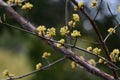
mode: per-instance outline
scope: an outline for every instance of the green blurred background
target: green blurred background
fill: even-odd
[[[43,64],[43,65],[47,65],[47,61],[41,58],[42,53],[46,51],[53,53],[49,61],[52,62],[64,56],[47,45],[48,44],[43,41],[39,38],[33,35],[8,27],[4,25],[0,25],[0,79],[4,78],[2,75],[2,70],[7,69],[12,73],[16,75],[20,75],[31,71],[35,69],[35,65],[40,62],[44,63]],[[64,10],[65,4],[64,0],[32,0],[29,2],[33,3],[34,6],[32,10],[28,12],[26,12],[20,9],[20,7],[12,7],[16,10],[22,15],[26,18],[30,20],[36,27],[40,25],[44,25],[48,27],[56,27],[57,31],[57,36],[54,38],[58,40],[64,37],[60,36],[59,31],[60,27],[64,26],[65,24],[65,19]],[[102,80],[104,79],[95,76],[87,72],[83,69],[78,68],[74,69],[71,68],[70,63],[72,61],[66,60],[46,70],[39,72],[35,74],[22,79],[20,80]],[[83,48],[86,48],[91,45],[91,46],[96,47],[101,47],[97,44],[93,44],[88,41],[93,41],[98,42],[96,35],[89,22],[80,12],[74,12],[73,9],[73,5],[70,1],[68,6],[69,16],[69,21],[71,18],[72,13],[79,13],[81,17],[80,16],[80,21],[77,25],[76,29],[80,30],[82,35],[83,36],[78,39],[77,45]],[[99,26],[98,26],[104,38],[107,34],[107,29],[114,26],[114,20],[112,16],[101,13],[102,15],[101,17],[105,16],[104,17],[103,19],[99,18],[98,17],[96,21]],[[112,36],[107,40],[107,44],[109,48],[110,52],[112,49],[116,48],[120,49],[120,41],[119,34],[120,32],[118,27],[117,32],[117,33]],[[96,59],[96,62],[98,59],[81,51],[75,50],[74,51],[79,54],[83,56],[88,60],[92,58]],[[6,22],[7,22],[16,26],[20,27],[19,23],[18,23],[9,16],[6,15]],[[108,69],[103,65],[97,65],[100,69],[104,70],[109,73],[111,71]],[[89,6],[85,6],[89,14],[90,13],[91,15],[91,12],[89,8]],[[4,12],[1,8],[0,11],[0,16],[2,16]],[[96,13],[96,10],[92,11]],[[94,17],[93,15],[90,16]],[[102,12],[102,7],[101,10]]]

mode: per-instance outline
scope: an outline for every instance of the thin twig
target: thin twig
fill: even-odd
[[[80,41],[90,43],[100,45],[100,43],[98,42],[93,41],[89,41],[85,39],[79,39]]]
[[[93,20],[94,22],[100,10],[102,2],[104,1],[102,0],[100,2],[100,4],[98,8],[97,12]]]
[[[18,76],[14,77],[10,77],[14,80],[15,79],[20,79],[28,76],[33,74],[37,72],[41,72],[40,71],[48,68],[62,61],[66,59],[66,56],[64,56],[64,57],[57,60],[53,62],[46,66],[45,66],[38,70],[35,70],[31,72]],[[2,80],[12,80],[9,78],[5,79]]]
[[[65,26],[68,26],[68,4],[69,0],[65,0]],[[70,43],[70,37],[68,33],[66,36],[66,40],[69,45]],[[68,47],[69,50],[72,50],[70,49],[72,48]]]
[[[76,45],[78,38],[76,36],[75,41],[73,46],[77,46]]]
[[[107,33],[109,34],[105,37],[104,42],[106,42],[106,41],[112,33]],[[120,23],[114,27],[115,30],[118,26],[119,28]]]
[[[108,2],[107,5],[109,11],[113,18],[113,21],[114,19],[116,23],[119,24],[119,20],[118,22],[117,20],[114,16],[110,8]]]

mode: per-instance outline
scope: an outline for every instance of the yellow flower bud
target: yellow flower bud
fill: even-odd
[[[73,61],[72,60],[71,65],[72,68],[76,68],[77,67],[77,63]]]
[[[87,51],[92,51],[92,47],[90,45],[87,49]]]
[[[38,63],[36,66],[36,70],[40,70],[42,67],[42,63]]]
[[[42,56],[42,58],[47,59],[51,56],[51,53],[45,52],[44,52]]]
[[[8,70],[4,70],[3,72],[3,76],[9,76],[9,71]]]
[[[109,28],[108,31],[110,33],[115,33],[117,31],[113,28]]]
[[[80,20],[78,19],[80,19],[78,14],[73,14],[73,20],[76,22]]]
[[[94,59],[91,59],[87,62],[90,64],[94,66],[96,66],[96,63]]]
[[[80,32],[76,30],[73,30],[73,32],[71,34],[72,37],[76,37],[81,36]]]

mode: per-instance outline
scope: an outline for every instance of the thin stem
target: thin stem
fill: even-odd
[[[77,40],[78,38],[76,36],[75,41],[73,46],[76,46]]]
[[[2,24],[13,28],[27,33],[37,36],[36,34],[32,32],[25,29],[20,28],[16,26],[6,23],[2,22],[0,22],[0,24]]]
[[[101,0],[101,1],[96,14],[93,20],[94,22],[100,10],[101,5],[103,1],[104,0]]]
[[[65,26],[68,26],[68,4],[69,0],[65,0]],[[71,41],[70,42],[70,37],[68,33],[66,36],[66,40],[69,45]],[[72,50],[70,49],[72,48],[68,47],[69,50]]]
[[[110,13],[117,24],[119,24],[119,23],[115,17],[114,16],[110,8],[108,3],[107,2],[107,6]]]
[[[104,42],[106,42],[106,41],[112,33],[110,33],[105,37]],[[115,30],[118,26],[119,28],[120,23],[114,27]]]
[[[68,0],[65,0],[65,24],[67,27],[68,21]]]
[[[95,44],[100,45],[100,43],[98,42],[85,40],[86,39],[78,39],[84,42]]]
[[[40,71],[48,68],[62,61],[66,59],[66,56],[64,56],[64,57],[57,60],[46,66],[45,66],[38,70],[35,70],[31,72],[18,76],[14,77],[12,77],[13,80],[16,79],[20,79],[28,76],[33,74],[37,72],[41,72]],[[6,79],[2,79],[5,80],[12,80],[8,78]]]

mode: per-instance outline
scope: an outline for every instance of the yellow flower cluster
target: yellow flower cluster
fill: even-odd
[[[40,70],[42,67],[42,63],[38,63],[36,66],[36,70]]]
[[[68,22],[68,26],[73,27],[75,27],[76,24],[77,23],[72,20]]]
[[[119,49],[115,49],[110,53],[110,57],[113,62],[117,62],[118,59],[119,61],[119,56],[120,52]]]
[[[104,60],[100,58],[98,61],[98,63],[103,63],[104,61]]]
[[[60,42],[56,44],[58,45],[55,45],[59,48],[63,46],[62,45],[65,41],[66,40],[62,39],[61,40],[57,42]],[[61,43],[62,43],[62,44],[61,45]]]
[[[4,70],[2,74],[3,74],[3,76],[13,77],[15,75],[10,73],[9,72],[8,70]]]
[[[30,10],[34,7],[33,6],[30,2],[28,2],[26,3],[22,6],[23,11],[24,10]]]
[[[9,76],[9,71],[8,70],[4,70],[3,72],[3,76]]]
[[[69,33],[69,30],[67,26],[63,26],[60,30],[61,35],[63,35],[63,36]]]
[[[78,7],[81,8],[85,7],[84,6],[84,2],[82,1],[78,3]]]
[[[38,26],[38,28],[36,30],[38,31],[38,35],[41,36],[43,36],[45,33],[46,27],[42,25],[43,26]]]
[[[78,7],[76,6],[74,6],[74,10],[77,11],[78,9]]]
[[[48,52],[44,52],[42,56],[42,58],[47,59],[51,56],[51,53]]]
[[[22,0],[8,0],[7,3],[10,4],[15,4],[21,6],[22,4]]]
[[[96,0],[92,0],[91,4],[90,2],[90,7],[93,8],[97,5],[97,1]]]
[[[94,66],[96,66],[96,63],[94,59],[91,59],[87,62],[90,64]]]
[[[94,48],[93,51],[93,53],[97,55],[100,54],[101,50],[102,49],[96,48]]]
[[[107,63],[107,62],[100,58],[98,61],[98,63],[108,64]]]
[[[115,33],[117,31],[113,28],[109,28],[108,31],[110,33]]]
[[[84,2],[82,1],[80,2],[78,2],[78,7],[76,6],[74,6],[74,9],[75,11],[79,9],[77,8],[83,8],[84,6]]]
[[[80,19],[78,14],[73,14],[73,20],[76,22],[80,20],[78,19]]]
[[[72,37],[77,37],[81,36],[80,32],[76,30],[73,30],[73,32],[71,34]]]
[[[90,46],[85,50],[90,51],[92,51],[94,55],[95,53],[96,55],[100,54],[101,50],[102,49],[100,49],[96,47],[97,48],[93,48]]]
[[[21,6],[22,6],[21,9],[26,10],[30,10],[34,7],[33,6],[30,2],[25,3],[23,6],[22,2],[23,4],[23,0],[7,0],[7,3],[10,5],[15,4]]]
[[[92,47],[90,45],[87,49],[87,51],[92,51]]]
[[[120,4],[118,7],[118,11],[120,14]]]
[[[72,68],[76,68],[77,67],[77,63],[73,61],[72,60],[71,65]]]
[[[56,30],[53,26],[52,28],[48,28],[46,33],[46,37],[50,38],[51,37],[56,35]]]
[[[45,37],[50,38],[55,35],[56,35],[56,29],[54,27],[50,28],[47,29],[47,31],[46,31],[46,27],[42,25],[40,26],[37,27],[39,28],[35,29],[38,31],[38,35],[41,36],[47,36]]]

